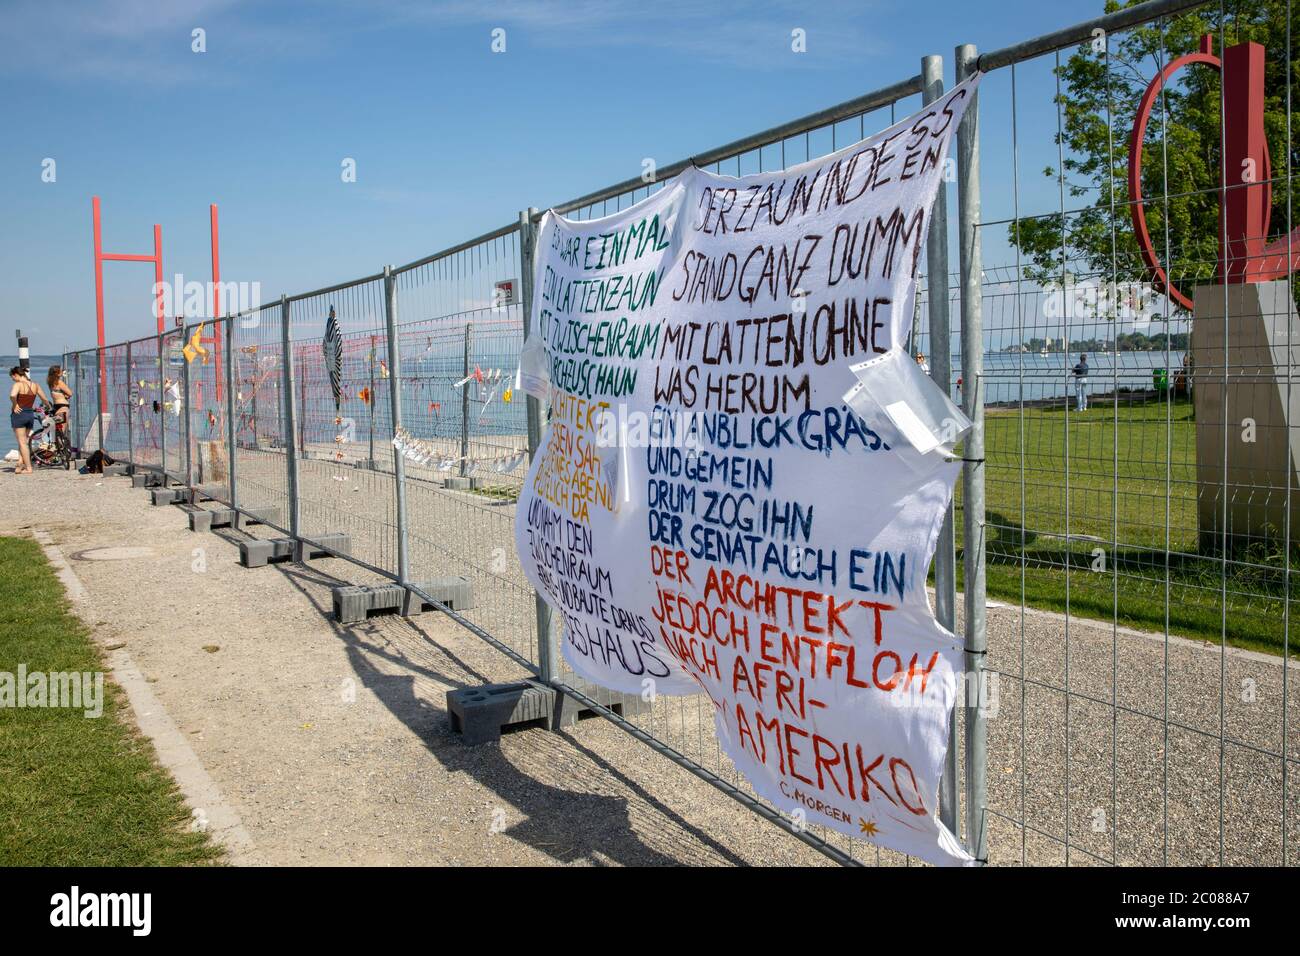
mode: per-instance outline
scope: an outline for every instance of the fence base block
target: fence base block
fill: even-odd
[[[214,509],[214,514],[220,514],[224,516],[228,513],[230,517],[229,525],[238,531],[246,526],[262,524],[275,525],[281,523],[281,508],[273,505],[251,508],[240,508],[238,512],[230,509]],[[214,517],[214,527],[227,525],[217,525]]]
[[[470,746],[498,741],[503,730],[536,726],[551,730],[572,726],[580,719],[594,714],[589,707],[552,688],[531,681],[507,684],[493,684],[450,691],[447,695],[447,706],[452,729],[461,734],[463,743]],[[635,698],[601,688],[592,688],[588,693],[594,700],[621,715],[625,714],[625,701],[636,702]]]
[[[352,464],[354,468],[374,471],[379,469],[379,461],[374,459],[355,460]]]
[[[437,610],[436,606],[425,602],[418,596],[397,584],[373,586],[343,586],[332,589],[334,618],[339,622],[349,624],[362,622],[373,612],[398,612],[406,616]],[[422,592],[459,612],[473,607],[471,583],[463,577],[447,577],[416,584]]]
[[[218,500],[225,490],[223,485],[212,484],[214,485],[200,485],[192,486],[187,489],[187,500],[192,504],[207,501]]]
[[[327,534],[317,536],[314,542],[296,541],[291,538],[282,538],[240,541],[241,564],[246,567],[260,567],[272,563],[291,560],[297,562],[332,556],[334,552],[345,554],[350,553],[350,539],[345,534]]]
[[[108,476],[126,476],[130,474],[130,466],[124,463],[117,463],[104,466],[103,471],[103,475]]]
[[[166,505],[182,503],[187,501],[187,493],[186,489],[180,488],[156,488],[151,491],[151,501],[154,506]]]
[[[573,725],[582,717],[593,713],[590,709],[553,688],[531,682],[520,682],[507,684],[492,684],[449,691],[446,700],[452,729],[461,735],[463,744],[471,746],[498,741],[503,729],[533,726],[554,730]],[[593,689],[589,696],[622,715],[624,695],[615,692]]]
[[[132,487],[139,488],[154,488],[163,486],[162,476],[155,472],[147,471],[132,472]]]
[[[243,566],[251,568],[264,566],[270,563],[288,560],[294,557],[295,543],[291,538],[240,541],[240,561]]]
[[[257,509],[249,509],[247,513],[241,514],[230,508],[226,507],[207,509],[195,506],[183,506],[189,514],[190,531],[209,531],[220,528],[239,528],[243,525],[251,525],[267,523],[279,522],[279,509],[273,506]]]
[[[325,558],[332,557],[336,554],[346,555],[350,554],[350,538],[347,534],[339,533],[327,533],[319,535],[314,535],[311,541],[301,540],[296,542],[296,552],[294,559],[297,563],[318,558]]]

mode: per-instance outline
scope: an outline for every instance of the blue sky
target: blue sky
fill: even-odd
[[[102,196],[106,250],[149,253],[154,222],[163,226],[165,272],[205,282],[209,273],[208,202],[221,207],[223,279],[260,282],[266,300],[410,261],[514,219],[528,204],[544,207],[640,173],[643,157],[666,163],[913,75],[923,53],[941,53],[951,83],[953,46],[970,41],[987,50],[1097,15],[1102,2],[1068,3],[873,0],[733,3],[603,0],[507,0],[493,3],[323,0],[275,3],[203,0],[101,2],[8,0],[0,20],[3,144],[0,169],[0,343],[22,327],[38,353],[91,345],[95,341],[90,196]],[[1055,155],[1049,62],[1019,75],[1020,125],[1036,137],[1021,147],[1022,206],[1055,201],[1055,186],[1040,171]],[[1010,214],[1009,101],[1006,70],[986,79],[983,116],[985,217]],[[149,265],[111,264],[105,268],[109,342],[152,332]],[[985,262],[1007,262],[1006,243],[992,237]],[[806,30],[807,53],[791,52],[791,30]],[[357,182],[341,182],[343,158],[356,159]],[[193,29],[206,31],[206,53],[191,52]],[[41,181],[44,159],[56,160],[56,182]],[[490,49],[495,28],[505,29],[506,53]]]

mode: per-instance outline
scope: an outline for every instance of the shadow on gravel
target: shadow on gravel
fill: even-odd
[[[581,743],[569,732],[552,733],[541,729],[523,730],[517,736],[527,738],[524,759],[556,775],[569,774],[573,787],[556,786],[540,780],[516,766],[495,743],[468,748],[452,730],[442,702],[435,703],[416,695],[415,680],[421,677],[456,689],[493,681],[437,642],[412,619],[388,618],[428,645],[451,666],[442,671],[371,639],[379,634],[375,624],[342,625],[332,620],[332,608],[307,586],[326,587],[350,583],[315,567],[281,563],[276,569],[317,608],[343,643],[356,676],[392,714],[417,735],[448,773],[466,773],[524,818],[500,832],[542,852],[561,863],[613,863],[631,866],[667,866],[697,863],[745,865],[746,861],[700,830]],[[637,793],[649,812],[658,842],[670,842],[682,851],[670,856],[643,841],[633,824],[629,800],[622,796],[589,792],[592,769],[609,782]],[[407,673],[386,675],[375,668],[370,659],[377,657],[402,668]]]

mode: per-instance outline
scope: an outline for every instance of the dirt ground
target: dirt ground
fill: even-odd
[[[252,845],[235,849],[234,862],[267,865],[824,864],[824,857],[602,720],[585,720],[567,733],[530,729],[505,735],[500,743],[466,748],[449,727],[444,696],[450,689],[522,676],[509,660],[441,614],[379,617],[351,628],[330,621],[331,588],[354,568],[336,559],[247,570],[238,564],[237,533],[192,533],[180,508],[150,505],[147,491],[131,488],[129,479],[43,471],[32,477],[14,476],[7,465],[0,473],[0,534],[48,532],[86,589],[79,611],[109,649],[122,644],[250,836]],[[95,555],[103,547],[135,550]]]

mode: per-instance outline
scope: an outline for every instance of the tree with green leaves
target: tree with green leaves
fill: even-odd
[[[1161,68],[1179,56],[1198,50],[1204,34],[1214,34],[1214,55],[1221,55],[1223,43],[1258,42],[1267,49],[1265,124],[1273,176],[1271,238],[1287,233],[1289,177],[1298,159],[1288,127],[1288,81],[1294,89],[1300,69],[1293,60],[1288,25],[1300,45],[1300,0],[1291,11],[1286,0],[1246,0],[1226,4],[1221,26],[1219,6],[1213,4],[1111,37],[1099,36],[1081,46],[1059,67],[1062,168],[1046,167],[1045,176],[1063,182],[1067,213],[1020,219],[1010,225],[1010,243],[1027,258],[1027,277],[1046,283],[1062,283],[1071,274],[1094,272],[1123,283],[1149,279],[1131,225],[1128,174],[1129,139],[1142,94]],[[1195,63],[1173,76],[1155,103],[1143,145],[1142,190],[1149,233],[1171,279],[1186,290],[1214,276],[1219,246],[1220,128],[1220,73],[1210,66]],[[1107,0],[1106,13],[1134,4]]]

